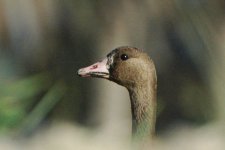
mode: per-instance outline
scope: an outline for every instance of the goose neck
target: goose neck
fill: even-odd
[[[147,84],[142,84],[138,86],[133,87],[132,89],[128,89],[130,97],[131,102],[132,116],[132,121],[133,119],[132,126],[132,132],[134,137],[139,137],[137,138],[146,137],[151,137],[153,136],[155,131],[156,113],[156,90],[154,86],[154,85],[145,83]]]

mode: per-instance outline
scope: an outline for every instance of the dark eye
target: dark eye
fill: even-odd
[[[123,60],[123,61],[128,59],[128,55],[126,54],[122,54],[120,58]]]

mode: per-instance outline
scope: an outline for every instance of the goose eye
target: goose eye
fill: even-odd
[[[128,55],[126,54],[122,54],[120,58],[123,60],[123,61],[128,59]]]

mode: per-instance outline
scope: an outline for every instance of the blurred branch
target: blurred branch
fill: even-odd
[[[0,130],[3,131],[3,130],[7,131],[17,126],[25,116],[26,114],[26,110],[34,104],[37,96],[42,92],[46,91],[52,83],[47,73],[42,73],[37,75],[36,75],[19,80],[18,81],[14,81],[10,84],[6,82],[7,83],[1,82],[2,86],[0,86]]]
[[[66,91],[66,87],[64,83],[60,81],[56,83],[42,99],[36,106],[28,116],[27,116],[20,129],[20,133],[28,133],[28,134],[38,127],[39,124],[44,120],[46,116],[52,109],[57,103],[60,99],[61,100]]]

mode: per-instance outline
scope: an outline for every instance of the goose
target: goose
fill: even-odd
[[[157,104],[156,100],[157,90],[157,79],[155,66],[151,58],[142,50],[135,47],[127,46],[123,46],[115,49],[110,52],[107,57],[102,60],[87,67],[82,68],[77,71],[77,74],[82,77],[91,77],[107,79],[125,87],[128,90],[130,98],[132,119],[132,137],[136,139],[152,139],[155,133],[156,115],[156,110]]]

